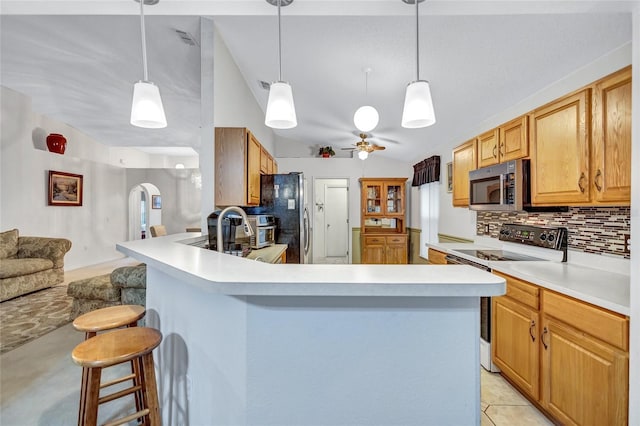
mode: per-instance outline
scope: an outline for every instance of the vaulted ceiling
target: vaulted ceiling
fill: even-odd
[[[580,1],[562,2],[428,0],[420,5],[420,78],[431,81],[437,124],[423,129],[404,129],[400,125],[405,85],[415,79],[415,7],[400,0],[351,0],[341,1],[297,0],[282,10],[283,79],[292,84],[298,117],[298,127],[275,134],[311,146],[331,144],[338,149],[356,142],[353,112],[366,102],[378,108],[381,120],[371,140],[388,148],[377,155],[414,162],[441,146],[468,136],[464,131],[632,40],[630,11],[635,2]],[[158,5],[146,7],[149,76],[161,89],[169,126],[160,130],[139,129],[128,124],[132,84],[141,78],[139,5],[133,1],[50,0],[46,2],[3,1],[1,21],[1,84],[32,96],[34,110],[72,125],[105,145],[200,147],[200,16],[211,17],[259,104],[264,109],[268,93],[258,82],[277,80],[277,10],[264,0],[202,1],[161,0]],[[174,30],[180,30],[192,36],[195,44],[186,44]],[[366,96],[364,67],[371,67]]]

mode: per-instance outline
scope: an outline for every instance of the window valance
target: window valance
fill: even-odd
[[[413,179],[412,186],[419,186],[428,183],[434,182],[440,180],[440,156],[436,155],[426,159],[414,165],[414,174]]]

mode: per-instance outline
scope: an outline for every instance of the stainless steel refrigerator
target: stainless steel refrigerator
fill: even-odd
[[[308,263],[310,246],[310,228],[308,211],[306,201],[305,179],[302,173],[266,175],[261,176],[261,203],[259,209],[263,212],[273,214],[276,220],[276,243],[289,245],[286,252],[287,263]]]

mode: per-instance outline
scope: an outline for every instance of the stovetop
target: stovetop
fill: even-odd
[[[464,254],[475,257],[479,259],[494,261],[542,261],[546,259],[543,259],[534,257],[518,253],[508,251],[498,250],[455,250],[456,252]]]

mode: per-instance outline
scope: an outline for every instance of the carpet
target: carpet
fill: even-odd
[[[67,295],[67,284],[61,284],[51,288],[42,290],[5,301],[0,304],[0,354],[10,351],[32,340],[42,336],[70,322],[70,315],[73,298]]]

